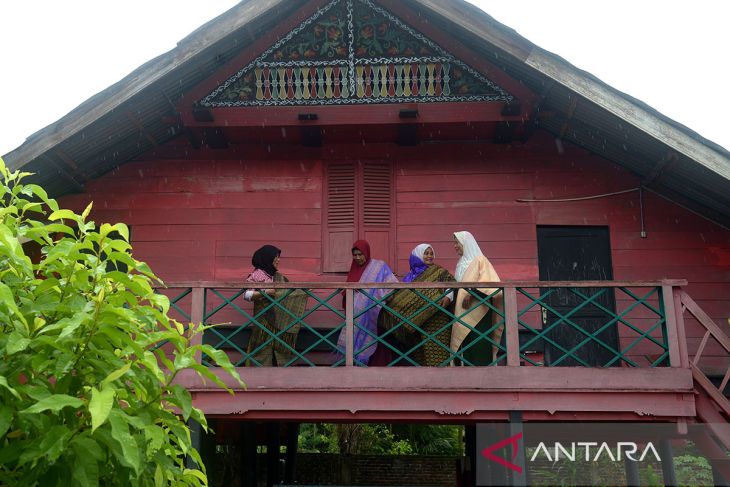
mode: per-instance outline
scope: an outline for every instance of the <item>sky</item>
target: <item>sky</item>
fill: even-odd
[[[667,116],[730,150],[730,97],[727,93],[730,82],[730,29],[726,26],[730,15],[730,0],[523,0],[519,2],[502,0],[472,0],[476,5],[532,42],[590,73],[617,89],[643,101]],[[237,0],[130,0],[120,1],[78,0],[9,0],[0,3],[0,154],[5,154],[23,143],[26,137],[52,123],[95,94],[121,79],[143,63],[175,47],[176,43],[203,24],[236,4]]]

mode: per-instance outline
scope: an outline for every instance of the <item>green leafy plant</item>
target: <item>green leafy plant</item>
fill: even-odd
[[[207,485],[205,467],[193,446],[186,422],[189,418],[207,428],[204,414],[192,405],[191,394],[174,380],[183,369],[192,369],[230,391],[224,382],[195,359],[203,353],[242,383],[225,354],[193,340],[205,328],[198,325],[186,326],[168,317],[169,300],[153,288],[160,283],[147,265],[132,258],[126,225],[97,224],[88,220],[91,204],[80,214],[61,208],[40,186],[22,182],[30,174],[9,171],[0,158],[0,374],[0,486],[101,485]],[[24,246],[40,249],[33,260]],[[186,458],[193,459],[198,468],[187,468]]]

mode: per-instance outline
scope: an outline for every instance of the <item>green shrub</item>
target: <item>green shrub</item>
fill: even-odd
[[[206,427],[204,414],[192,406],[191,394],[173,381],[180,370],[191,369],[225,387],[223,382],[196,361],[196,354],[204,353],[241,382],[225,354],[205,345],[193,345],[192,338],[203,331],[201,326],[184,326],[168,317],[169,300],[152,289],[159,281],[146,264],[133,259],[126,225],[97,224],[87,220],[91,205],[80,215],[59,206],[41,187],[23,182],[29,173],[10,172],[0,158],[0,386],[0,485],[26,486],[163,485],[207,485],[204,467],[197,452],[192,448],[189,430],[185,422],[190,418]],[[34,263],[23,248],[25,242],[40,246],[40,256]],[[186,468],[186,457],[192,458],[200,468]],[[165,341],[168,356],[157,346]]]

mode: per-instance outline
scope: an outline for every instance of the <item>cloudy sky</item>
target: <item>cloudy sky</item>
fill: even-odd
[[[524,0],[519,2],[500,0],[472,0],[481,8],[531,41],[589,72],[616,88],[647,103],[659,111],[725,147],[730,148],[729,114],[730,102],[727,92],[730,81],[730,32],[726,24],[730,16],[730,2],[723,0],[615,0],[609,1],[587,0]],[[144,62],[174,47],[176,43],[199,26],[237,3],[233,0],[127,0],[120,2],[89,0],[10,0],[1,2],[0,81],[0,154],[5,154],[19,145],[34,132],[57,120],[88,98],[122,78]]]

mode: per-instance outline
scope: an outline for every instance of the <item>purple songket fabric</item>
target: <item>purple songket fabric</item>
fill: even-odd
[[[381,300],[392,290],[376,288],[356,291],[353,298],[354,326],[353,342],[354,346],[354,357],[356,364],[366,365],[376,349],[377,323],[378,317],[381,307],[373,299]],[[359,280],[362,283],[395,282],[399,282],[389,267],[383,260],[371,259]],[[343,328],[338,339],[338,349],[344,355],[346,334]]]

